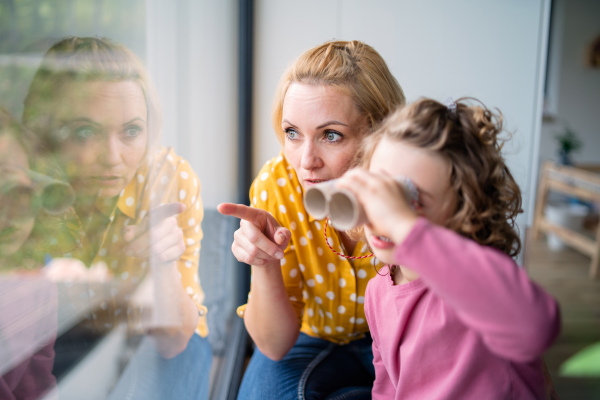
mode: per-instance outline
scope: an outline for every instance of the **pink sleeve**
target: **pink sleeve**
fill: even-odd
[[[367,286],[365,294],[365,317],[369,326],[371,335],[373,340],[372,345],[373,359],[373,363],[375,371],[375,378],[372,391],[372,399],[393,399],[395,396],[395,386],[393,383],[382,359],[378,344],[378,333],[376,324],[371,319],[371,310],[372,304],[371,293],[373,289],[373,280]]]
[[[496,249],[483,246],[452,231],[430,223],[421,218],[403,243],[395,248],[395,261],[414,270],[434,293],[441,297],[465,324],[479,333],[490,350],[500,356],[518,362],[527,362],[539,357],[553,342],[560,330],[560,321],[558,303],[540,287],[531,281],[523,269],[518,266],[512,258]]]

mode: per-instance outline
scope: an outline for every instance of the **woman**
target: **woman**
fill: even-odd
[[[203,213],[198,179],[188,163],[169,149],[159,147],[161,115],[155,91],[142,64],[127,48],[106,39],[72,37],[57,42],[48,50],[32,82],[26,99],[23,120],[43,141],[47,149],[53,153],[65,176],[76,192],[75,219],[64,225],[71,229],[59,238],[50,238],[50,245],[58,242],[64,249],[66,241],[70,241],[72,250],[64,256],[76,258],[88,265],[106,265],[113,279],[123,291],[112,292],[96,315],[97,323],[109,327],[120,321],[127,321],[131,330],[148,333],[153,340],[143,342],[138,353],[143,362],[136,358],[124,375],[131,380],[117,386],[116,392],[140,390],[127,386],[137,381],[148,385],[139,396],[165,398],[165,394],[178,394],[177,398],[187,398],[183,393],[173,392],[179,388],[200,397],[208,395],[208,374],[211,358],[207,340],[206,311],[197,273],[201,234],[200,225]],[[120,307],[119,299],[129,300],[131,290],[150,272],[154,291],[154,304],[150,320],[144,318],[140,308]],[[151,375],[149,380],[136,379],[139,374]],[[181,384],[183,377],[189,380]]]
[[[303,190],[316,183],[338,178],[350,167],[363,137],[376,129],[388,112],[405,102],[403,92],[382,58],[372,47],[357,41],[334,41],[318,46],[303,53],[282,76],[274,99],[273,126],[283,149],[282,155],[266,163],[249,191],[253,208],[231,204],[220,204],[219,211],[242,219],[231,249],[238,260],[252,265],[252,283],[248,303],[239,309],[249,333],[257,346],[244,377],[239,395],[240,399],[277,398],[369,398],[374,375],[371,346],[363,305],[366,284],[375,272],[370,258],[350,260],[334,254],[328,247],[354,257],[370,255],[364,243],[352,241],[347,234],[327,227],[327,241],[324,236],[325,220],[315,220],[305,212],[302,200]]]

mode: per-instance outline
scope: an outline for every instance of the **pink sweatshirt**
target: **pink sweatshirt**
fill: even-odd
[[[395,248],[395,261],[417,272],[421,278],[406,284],[394,285],[389,275],[375,277],[368,284],[365,301],[365,312],[373,340],[374,363],[376,375],[373,391],[373,399],[478,399],[544,399],[544,381],[540,357],[558,335],[560,327],[559,309],[555,300],[536,284],[530,281],[525,272],[508,256],[498,250],[482,246],[451,231],[432,224],[421,218],[403,243]],[[387,267],[379,273],[387,273]]]

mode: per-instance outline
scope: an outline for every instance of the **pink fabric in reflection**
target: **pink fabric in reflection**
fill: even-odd
[[[0,375],[0,399],[36,399],[43,395],[56,386],[56,380],[52,373],[54,361],[54,346],[57,330],[57,295],[56,284],[43,278],[37,277],[7,275],[0,277]]]

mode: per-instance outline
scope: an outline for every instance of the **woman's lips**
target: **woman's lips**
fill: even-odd
[[[101,185],[106,186],[112,186],[117,185],[121,183],[122,178],[118,176],[96,176],[91,178],[92,180],[97,182]]]
[[[376,248],[381,249],[389,249],[394,247],[394,243],[388,238],[384,236],[380,236],[372,235],[371,238],[371,245]]]
[[[314,185],[320,183],[328,181],[330,179],[303,179],[304,185],[306,187]]]

